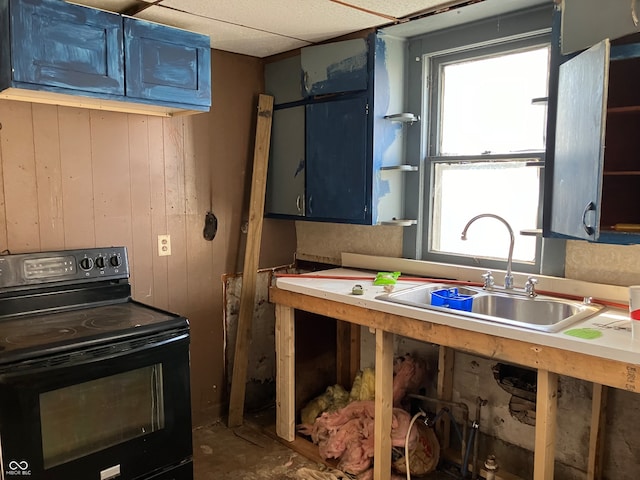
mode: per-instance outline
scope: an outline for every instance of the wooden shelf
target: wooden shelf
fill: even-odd
[[[604,171],[603,174],[605,176],[640,176],[640,171],[636,170],[632,170],[630,171]]]
[[[622,107],[610,107],[607,109],[607,113],[611,114],[622,113],[640,113],[640,106],[626,106]]]

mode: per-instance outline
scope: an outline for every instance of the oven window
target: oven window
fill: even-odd
[[[165,427],[162,380],[162,364],[150,366],[40,394],[40,410],[44,465],[45,469],[53,467],[143,435],[157,431]]]

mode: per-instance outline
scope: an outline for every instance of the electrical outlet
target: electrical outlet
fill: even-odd
[[[171,256],[171,248],[170,235],[158,235],[158,256]]]

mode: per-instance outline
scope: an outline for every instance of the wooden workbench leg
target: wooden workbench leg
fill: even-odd
[[[393,391],[393,381],[394,337],[392,333],[377,329],[376,334],[375,373],[375,427],[374,464],[374,480],[389,480],[391,472],[391,434]]]
[[[592,406],[592,411],[590,431],[590,435],[589,452],[587,474],[587,480],[598,480],[602,478],[603,451],[606,415],[607,407],[607,395],[608,391],[607,387],[600,384],[593,383]]]
[[[535,434],[534,467],[534,480],[553,480],[556,437],[557,399],[558,375],[546,370],[538,370],[537,381],[536,419]]]
[[[451,401],[453,397],[453,379],[455,351],[449,347],[439,346],[438,370],[437,385],[437,397],[442,400]],[[450,417],[445,415],[440,418],[442,419],[438,422],[437,429],[439,436],[442,440],[442,449],[445,450],[450,446]],[[437,414],[443,406],[439,405],[436,412]]]
[[[336,368],[336,375],[337,383],[343,386],[347,391],[350,390],[356,375],[360,369],[360,336],[361,329],[360,325],[342,321],[337,321],[337,336],[336,341],[337,345]]]
[[[275,311],[276,384],[276,432],[279,437],[287,441],[295,441],[295,332],[294,328],[295,322],[295,309],[276,303]]]

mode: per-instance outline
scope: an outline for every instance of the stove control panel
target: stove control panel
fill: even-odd
[[[61,282],[68,283],[80,283],[129,278],[129,271],[126,247],[96,248],[8,255],[0,256],[0,288],[22,287],[32,285],[56,284]]]

